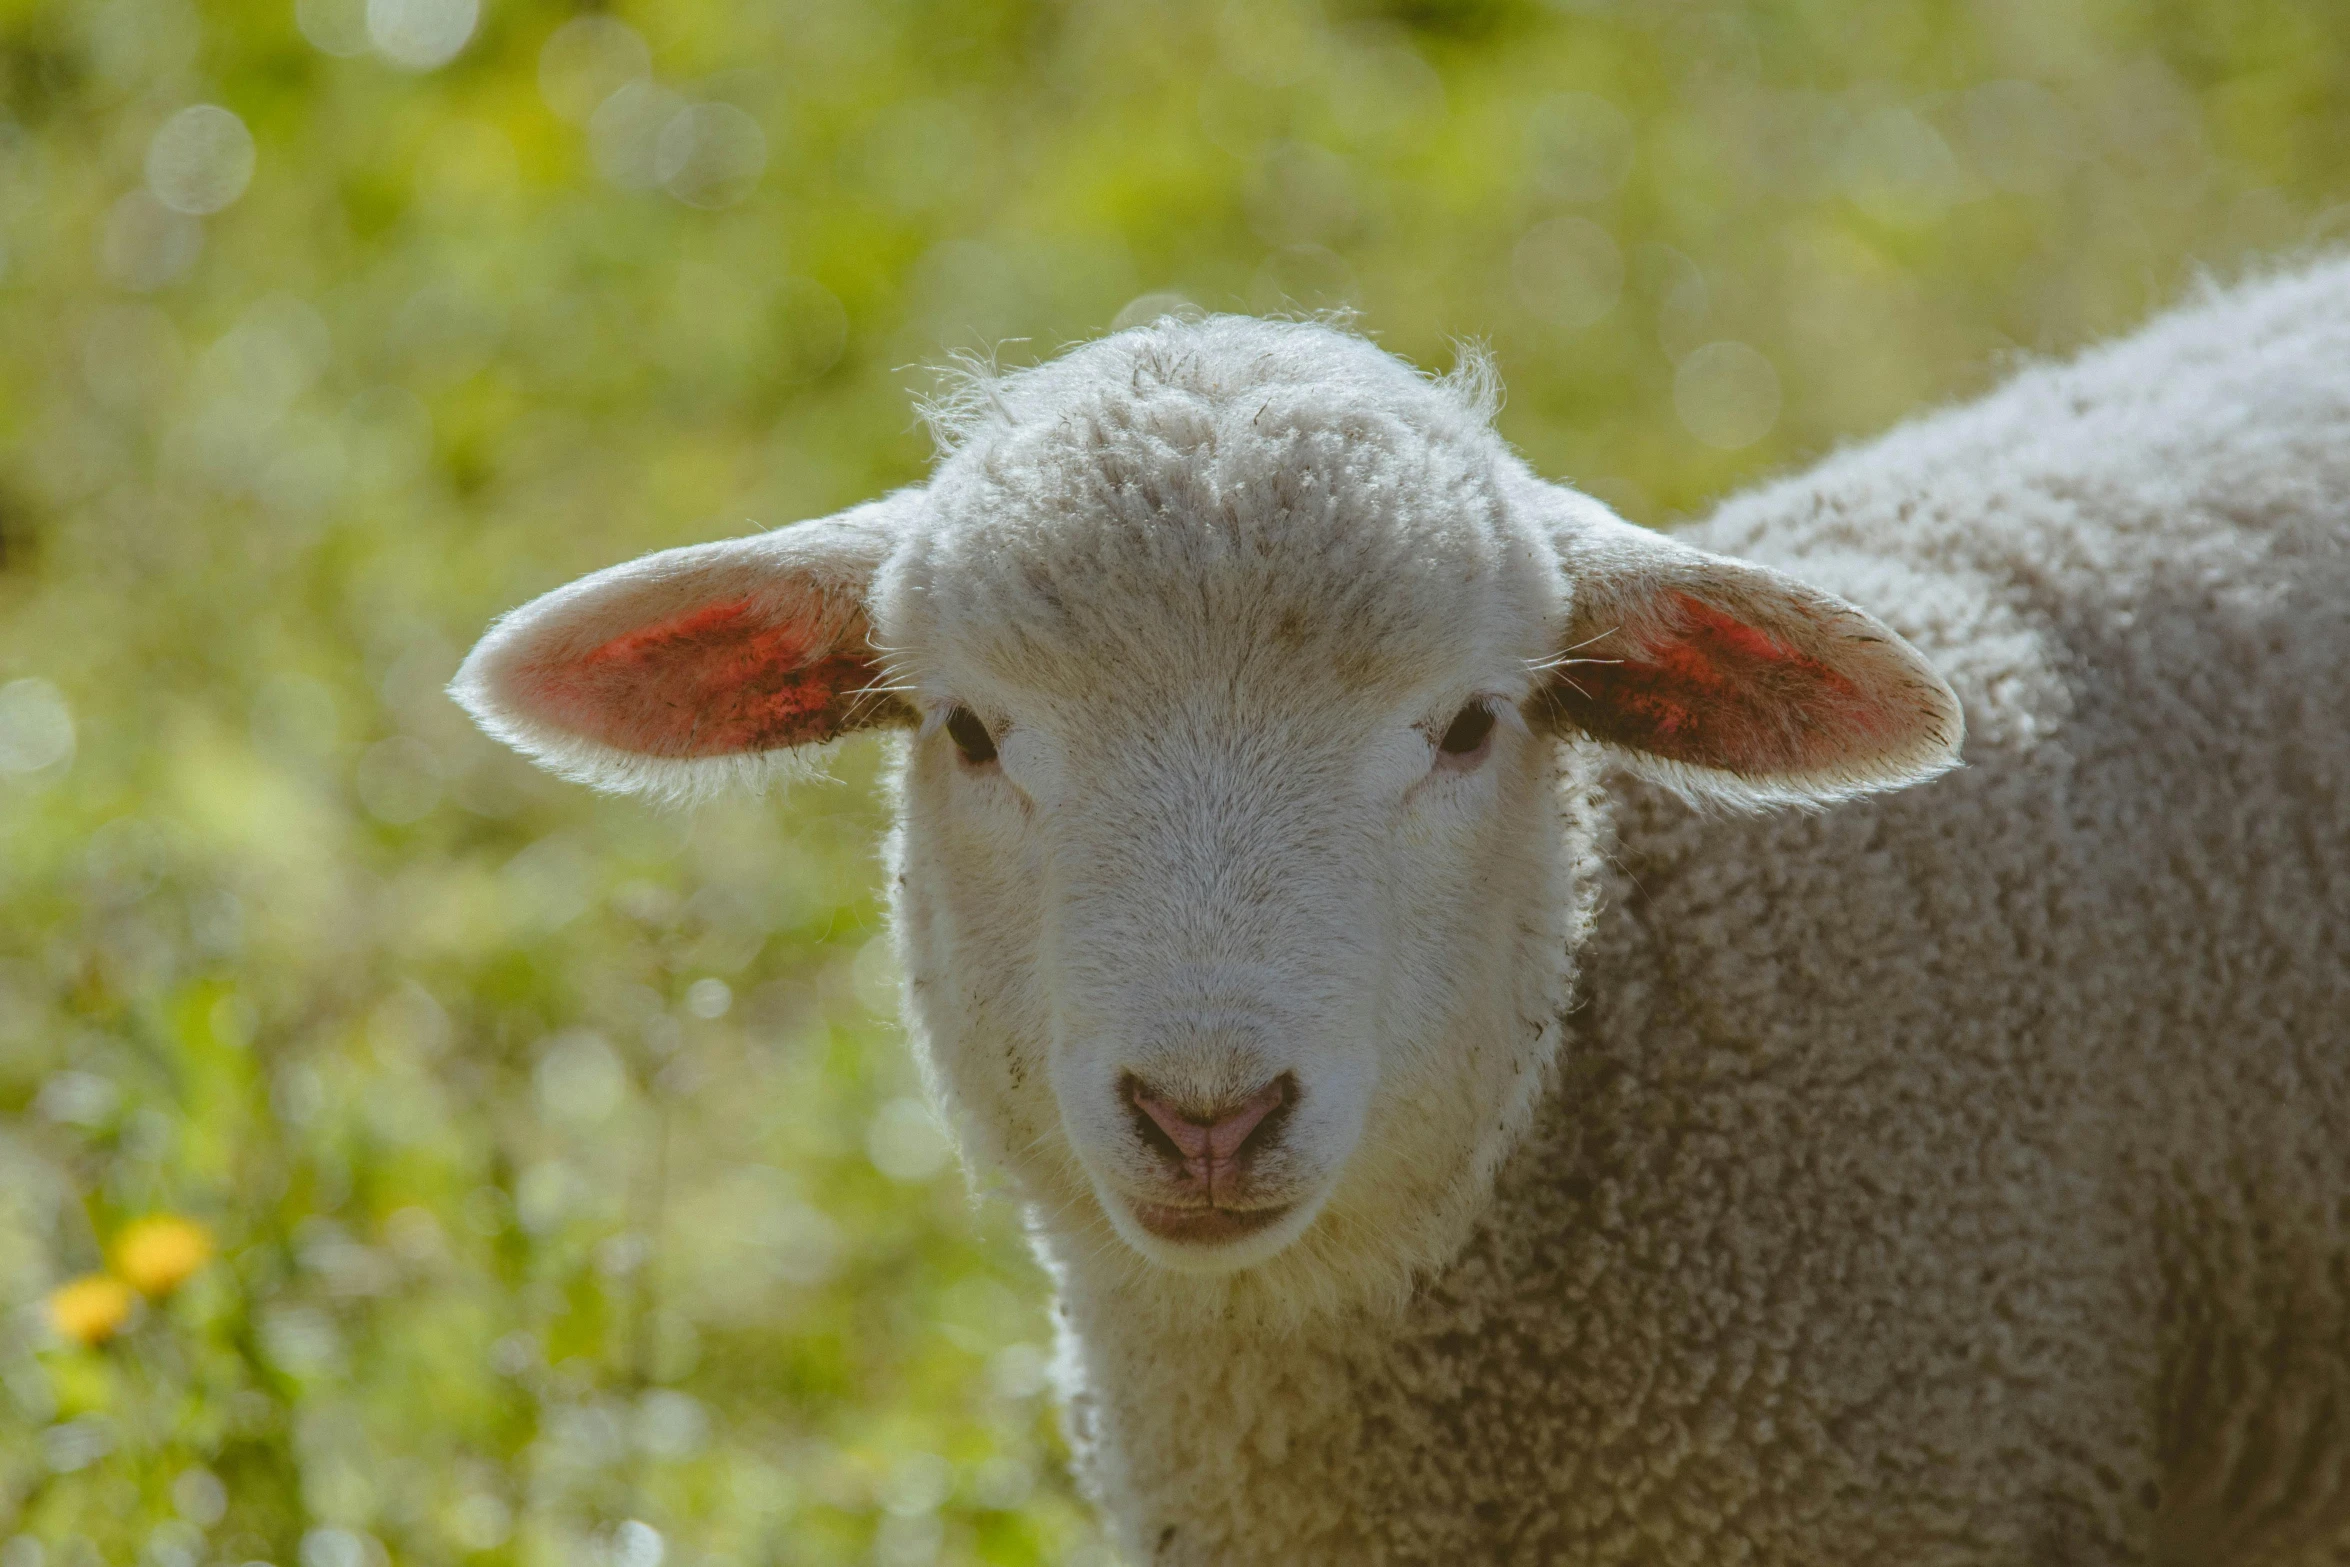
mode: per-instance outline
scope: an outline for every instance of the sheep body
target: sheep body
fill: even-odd
[[[1641,531],[1529,471],[1494,435],[1479,374],[1432,383],[1363,341],[1307,323],[1164,321],[1088,345],[943,408],[946,453],[930,481],[818,524],[647,556],[550,594],[495,626],[453,688],[488,729],[557,769],[608,787],[686,794],[754,778],[854,726],[905,724],[890,891],[915,1050],[975,1164],[1005,1172],[1059,1288],[1061,1389],[1080,1477],[1137,1563],[2286,1564],[2350,1543],[2350,265],[2209,295],[2140,334],[1735,500],[1676,540]],[[1237,1104],[1264,1118],[1201,1155]],[[1832,809],[1724,815],[1702,804]]]
[[[1137,1562],[2213,1563],[2323,1560],[2350,1520],[2350,570],[2350,267],[2338,263],[2213,295],[2073,364],[2030,369],[1996,392],[1730,502],[1686,539],[1793,573],[1872,608],[1928,656],[1966,704],[1967,766],[1925,788],[1806,814],[1711,816],[1638,782],[1617,790],[1605,886],[1555,1078],[1466,1247],[1404,1305],[1306,1326],[1173,1321],[1062,1250],[1063,1378],[1079,1472]]]

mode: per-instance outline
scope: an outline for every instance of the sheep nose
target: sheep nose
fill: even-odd
[[[1181,1102],[1154,1092],[1130,1076],[1124,1087],[1128,1102],[1147,1119],[1143,1134],[1180,1165],[1188,1183],[1201,1189],[1212,1205],[1228,1194],[1231,1181],[1254,1151],[1250,1141],[1272,1116],[1296,1102],[1297,1086],[1294,1076],[1285,1072],[1245,1099],[1208,1104]]]

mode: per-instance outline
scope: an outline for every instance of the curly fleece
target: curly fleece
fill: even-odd
[[[559,590],[499,621],[454,689],[493,734],[600,786],[681,794],[760,779],[849,727],[906,724],[891,891],[915,1047],[976,1162],[1004,1171],[1060,1284],[1061,1378],[1078,1472],[1136,1563],[2005,1564],[2282,1564],[2350,1559],[2350,290],[2342,261],[2208,297],[2139,335],[1744,497],[1674,542],[1530,474],[1492,433],[1480,374],[1432,384],[1365,342],[1310,324],[1165,321],[1090,345],[942,409],[950,450],[930,482],[821,522],[648,556]],[[1255,1178],[1286,1180],[1290,1233],[1220,1268],[1118,1229],[1137,1149],[1114,1075],[1135,1059],[1206,1097],[1287,1069],[1303,1093]],[[1439,776],[1434,739],[1472,697],[1499,720],[1482,764]],[[944,726],[958,705],[996,727],[998,761],[966,768]]]
[[[1607,850],[1584,864],[1603,887],[1554,1081],[1466,1247],[1403,1307],[1288,1328],[1173,1323],[1086,1288],[1061,1303],[1076,1464],[1136,1561],[1161,1563],[2272,1564],[2350,1559],[2350,274],[2335,263],[2207,296],[2138,334],[1734,500],[1684,540],[1770,565],[1869,607],[1925,654],[1964,702],[1967,765],[1926,787],[1807,814],[1709,815],[1634,779],[1612,790]]]

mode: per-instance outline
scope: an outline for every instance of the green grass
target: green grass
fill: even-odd
[[[1508,378],[1504,431],[1536,461],[1652,524],[2046,353],[2122,328],[2208,271],[2350,235],[2350,9],[2321,0],[1650,3],[881,0],[631,3],[598,32],[535,0],[496,0],[445,64],[412,71],[367,50],[363,3],[0,2],[0,1567],[516,1563],[1030,1563],[1104,1559],[1063,1475],[1042,1376],[1044,1289],[1001,1198],[973,1199],[928,1125],[896,1026],[875,890],[883,746],[849,744],[834,783],[676,817],[548,781],[473,733],[439,689],[487,619],[525,597],[640,551],[824,513],[920,475],[928,451],[909,404],[952,349],[1020,363],[1107,328],[1145,294],[1240,310],[1353,306],[1363,329],[1432,369],[1480,338]],[[200,1221],[218,1256],[96,1344],[59,1333],[45,1303],[151,1213]],[[179,146],[166,122],[192,104],[223,105],[250,131],[253,163]],[[388,47],[432,53],[431,18],[460,0],[377,0]]]

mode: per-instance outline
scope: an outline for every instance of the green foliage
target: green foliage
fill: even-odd
[[[440,693],[464,646],[503,607],[642,550],[820,514],[918,476],[927,453],[907,397],[950,349],[1021,361],[1159,308],[1358,309],[1361,326],[1434,368],[1461,337],[1489,342],[1511,387],[1503,427],[1534,459],[1648,522],[1989,378],[2004,361],[2119,329],[2208,269],[2350,233],[2350,9],[2325,0],[1637,3],[1632,0],[1233,0],[673,0],[575,19],[538,1],[330,0],[0,0],[0,1564],[1034,1562],[1101,1559],[1043,1403],[1044,1292],[1004,1201],[966,1197],[899,1042],[875,890],[882,746],[850,744],[832,784],[672,817],[544,780],[473,733]],[[106,1265],[125,1224],[158,1212],[200,1221],[218,1256],[103,1337],[110,1284],[52,1322],[52,1291]]]

